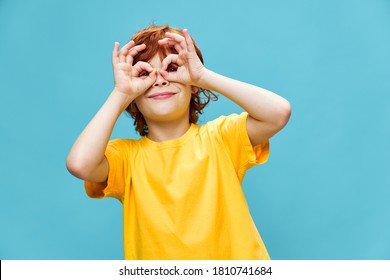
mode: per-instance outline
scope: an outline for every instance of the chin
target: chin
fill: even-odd
[[[153,112],[149,112],[148,114],[144,115],[145,119],[150,121],[157,122],[173,122],[179,120],[183,118],[188,118],[189,120],[189,109],[185,111],[181,111],[175,110],[169,108],[165,108],[162,110],[153,110]]]

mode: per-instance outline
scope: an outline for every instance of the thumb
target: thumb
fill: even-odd
[[[157,72],[156,74],[157,70],[155,69],[153,69],[149,74],[147,78],[144,80],[145,84],[148,88],[151,87],[156,80],[157,78]]]
[[[177,72],[169,72],[165,70],[160,70],[159,73],[165,80],[172,82],[179,82],[179,80],[177,76]]]

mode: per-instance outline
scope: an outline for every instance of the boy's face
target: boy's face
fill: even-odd
[[[158,72],[162,66],[162,60],[157,53],[148,63],[154,68],[157,69],[157,78],[153,85],[143,94],[136,98],[135,101],[138,108],[143,115],[147,123],[155,121],[162,122],[168,122],[178,120],[181,118],[189,119],[189,111],[191,96],[191,86],[165,80]],[[175,71],[174,67],[169,66],[167,71]]]

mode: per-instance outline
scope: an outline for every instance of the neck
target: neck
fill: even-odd
[[[146,136],[151,140],[157,142],[161,142],[176,139],[183,135],[187,132],[191,125],[188,119],[181,119],[183,120],[178,120],[174,122],[147,122],[149,132]]]

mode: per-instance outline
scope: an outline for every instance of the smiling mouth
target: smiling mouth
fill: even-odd
[[[171,97],[176,94],[172,92],[163,92],[161,93],[156,93],[149,96],[148,98],[155,99],[166,99]]]

